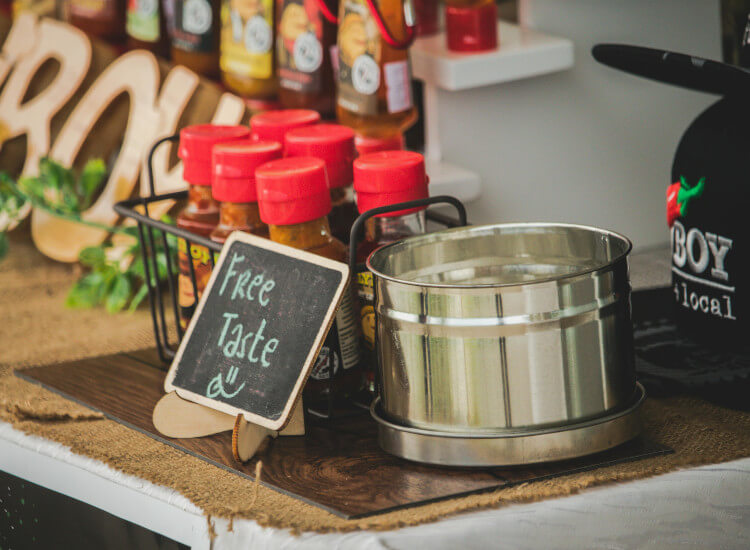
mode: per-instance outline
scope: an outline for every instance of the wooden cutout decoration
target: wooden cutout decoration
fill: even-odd
[[[141,193],[149,193],[145,163],[150,146],[158,139],[175,132],[179,125],[202,123],[238,124],[249,116],[244,103],[239,97],[226,93],[181,66],[171,67],[144,50],[132,51],[118,58],[111,47],[90,39],[78,29],[64,23],[23,13],[9,27],[7,19],[0,15],[0,40],[5,37],[0,54],[0,163],[14,175],[18,173],[17,160],[23,160],[22,175],[36,175],[41,156],[48,155],[65,165],[82,165],[87,158],[117,156],[109,179],[96,202],[81,216],[86,220],[112,226],[120,221],[113,211],[114,202],[130,197],[141,176]],[[52,217],[44,212],[33,212],[32,233],[36,245],[42,252],[59,261],[75,262],[82,247],[101,243],[108,236],[106,231]],[[157,194],[186,189],[180,162],[169,171],[170,146],[164,146],[156,156],[154,165]],[[167,201],[151,207],[149,214],[157,219],[167,212],[175,202]],[[117,97],[124,92],[129,96],[130,107],[121,123],[116,122],[125,103]],[[3,144],[23,135],[27,144],[25,157],[16,140],[6,149]],[[61,63],[58,71],[44,64],[51,58]],[[115,116],[106,108],[117,103]],[[29,91],[33,97],[22,103]],[[126,126],[123,139],[121,124]],[[166,75],[160,90],[162,74]]]
[[[275,431],[282,429],[291,420],[291,413],[301,394],[301,390],[318,355],[349,281],[348,265],[236,231],[228,239],[180,345],[165,382],[166,392],[175,391],[181,397],[232,415],[243,415],[247,421]]]
[[[232,453],[235,459],[239,462],[245,462],[251,459],[257,452],[266,438],[270,437],[277,438],[278,432],[263,427],[246,421],[242,415],[237,415],[232,436]]]
[[[153,423],[157,430],[165,436],[173,438],[188,438],[201,437],[232,430],[235,424],[235,417],[180,398],[174,391],[165,395],[156,405],[153,412]]]
[[[34,176],[38,170],[38,161],[50,150],[50,128],[52,118],[74,94],[83,82],[91,63],[91,43],[83,32],[71,26],[47,18],[32,25],[36,18],[29,14],[23,14],[13,26],[8,41],[8,48],[12,51],[20,47],[13,45],[18,41],[25,40],[34,47],[27,50],[27,54],[18,58],[0,94],[0,144],[14,137],[25,134],[27,138],[27,150],[23,173]],[[60,64],[60,69],[52,83],[32,99],[24,103],[22,101],[32,80],[43,63],[50,59],[56,59]],[[16,24],[28,35],[17,38],[15,32]],[[6,47],[5,43],[2,49],[5,55]]]

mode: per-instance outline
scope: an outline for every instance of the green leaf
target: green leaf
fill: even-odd
[[[146,284],[142,284],[130,303],[129,310],[131,312],[135,311],[140,304],[143,300],[148,294],[148,288]]]
[[[107,174],[107,167],[105,163],[102,159],[92,159],[87,162],[83,169],[78,182],[77,191],[81,198],[81,202],[84,208],[88,208],[90,205],[94,196],[103,183]]]
[[[9,244],[6,232],[0,232],[0,261],[7,255],[9,248]]]
[[[115,313],[121,311],[127,303],[131,292],[131,285],[129,279],[125,274],[119,273],[114,279],[114,281],[105,300],[105,307],[108,313]]]
[[[71,308],[90,308],[96,306],[100,301],[101,292],[103,281],[101,274],[93,272],[76,282],[67,295],[65,305]]]
[[[80,263],[86,266],[94,268],[102,267],[106,261],[106,256],[104,246],[90,246],[81,250],[79,254],[79,258]]]

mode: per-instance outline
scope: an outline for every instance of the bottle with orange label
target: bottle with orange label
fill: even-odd
[[[320,114],[315,111],[307,109],[288,109],[284,110],[278,110],[268,111],[254,115],[250,121],[250,126],[253,140],[277,141],[283,145],[285,141],[285,136],[289,131],[299,128],[316,124],[320,121]]]
[[[289,157],[267,163],[256,170],[256,178],[261,218],[269,227],[270,237],[273,241],[345,263],[348,255],[345,245],[331,234],[327,217],[331,208],[331,203],[324,160],[310,157]],[[354,395],[362,386],[360,362],[359,336],[353,308],[352,294],[346,292],[312,371],[304,392],[306,406],[316,406],[322,398],[330,396],[331,377],[335,375],[335,393]]]
[[[276,67],[274,52],[275,33],[274,0],[222,0],[221,13],[221,49],[220,64],[222,80],[229,89],[241,96],[254,99],[270,99],[276,95],[277,89]]]
[[[413,103],[408,48],[416,34],[412,22],[407,20],[404,2],[400,0],[341,0],[339,11],[338,52],[339,56],[337,114],[340,123],[352,128],[359,134],[371,137],[388,137],[402,133],[416,122],[417,112]]]
[[[406,151],[387,151],[365,155],[354,161],[354,186],[357,196],[357,206],[360,214],[372,209],[428,197],[428,180],[422,155]],[[382,246],[408,237],[426,232],[425,207],[378,215],[366,220],[364,237],[357,247],[357,272],[355,276],[357,293],[359,300],[359,315],[364,343],[363,356],[364,373],[367,387],[373,392],[376,368],[374,295],[372,275],[364,264],[370,253]]]
[[[216,78],[219,74],[219,58],[220,0],[164,0],[163,6],[167,20],[167,25],[171,41],[171,56],[174,63],[182,65],[199,74],[211,78]]]
[[[208,238],[219,222],[219,206],[212,195],[212,148],[219,143],[249,140],[249,128],[242,126],[225,126],[205,124],[189,126],[181,130],[178,154],[183,163],[183,178],[188,185],[188,202],[176,217],[176,226]],[[186,327],[197,305],[193,284],[193,273],[199,298],[209,279],[211,270],[210,252],[207,248],[191,243],[188,256],[188,244],[183,238],[178,243],[178,261],[179,265],[178,286],[178,297],[181,327]],[[192,271],[189,258],[192,258]]]
[[[352,166],[355,157],[354,134],[350,128],[334,124],[320,124],[300,128],[287,132],[285,138],[286,156],[307,156],[319,158],[325,162],[330,190],[332,208],[328,218],[332,234],[344,243],[348,243],[350,230],[357,216],[357,212],[354,200]]]
[[[282,158],[282,148],[280,143],[271,141],[239,141],[215,145],[213,149],[213,174],[212,195],[215,200],[220,202],[220,210],[219,223],[210,235],[210,239],[223,244],[232,232],[241,231],[268,238],[268,226],[261,221],[257,200],[255,171],[258,167],[272,160]]]
[[[159,0],[127,0],[126,21],[127,43],[129,49],[146,49],[162,57],[167,57],[169,48],[169,41],[166,29],[166,19]]]
[[[112,42],[117,42],[123,39],[125,35],[125,22],[126,0],[69,0],[68,7],[68,22],[92,36]]]
[[[285,108],[299,108],[315,110],[327,119],[335,115],[335,95],[336,91],[332,53],[336,43],[337,23],[336,25],[337,0],[276,0],[278,19],[276,54],[278,66],[279,88],[279,99]]]

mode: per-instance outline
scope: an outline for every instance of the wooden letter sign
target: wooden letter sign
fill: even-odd
[[[247,234],[236,232],[227,241],[166,378],[165,389],[185,399],[231,415],[243,415],[248,422],[276,431],[285,426],[331,325],[349,279],[349,267],[344,264]]]

